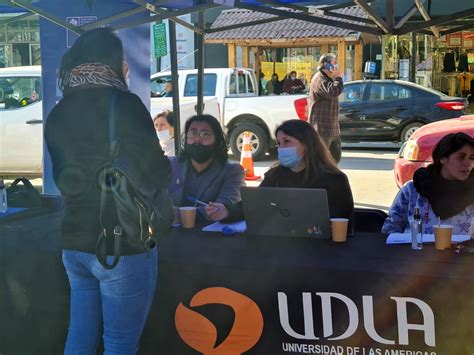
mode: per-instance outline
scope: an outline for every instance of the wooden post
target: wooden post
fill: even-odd
[[[228,46],[228,67],[231,68],[236,67],[236,47],[234,43],[230,43],[226,46]]]
[[[242,46],[242,63],[243,67],[248,68],[250,64],[249,51],[249,47],[247,46]]]
[[[337,63],[339,68],[339,72],[343,75],[345,74],[345,70],[346,46],[346,42],[343,40],[339,40],[338,42],[338,46]]]
[[[355,44],[355,50],[354,57],[355,55],[354,62],[354,80],[358,80],[362,79],[363,56],[363,45],[360,41]]]
[[[328,44],[324,44],[322,45],[321,46],[321,55],[325,54],[329,52],[329,46]]]

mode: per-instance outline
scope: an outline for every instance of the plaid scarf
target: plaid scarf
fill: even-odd
[[[116,88],[123,91],[129,91],[127,86],[109,66],[99,63],[85,63],[75,67],[66,74],[61,86],[65,89],[83,86],[107,86]]]

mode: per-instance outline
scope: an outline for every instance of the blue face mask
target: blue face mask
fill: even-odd
[[[297,148],[295,147],[289,147],[287,148],[278,148],[278,158],[281,165],[290,168],[294,168],[299,165],[302,159],[297,153]]]

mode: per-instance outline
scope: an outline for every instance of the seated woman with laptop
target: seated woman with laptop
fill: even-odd
[[[276,136],[278,144],[278,154],[279,164],[268,171],[260,185],[262,187],[305,188],[325,189],[327,193],[330,218],[345,218],[352,219],[354,206],[351,189],[346,175],[338,169],[328,150],[316,131],[309,123],[299,120],[288,120],[276,129]],[[228,204],[217,201],[209,204],[206,208],[207,215],[214,221],[224,220],[224,222],[234,220],[243,219],[242,203]]]
[[[474,236],[474,174],[472,170],[474,166],[474,139],[463,133],[451,133],[442,138],[432,152],[433,163],[427,167],[418,169],[415,173],[412,181],[407,182],[398,193],[390,209],[389,214],[382,228],[384,234],[410,232],[410,222],[413,218],[416,207],[419,211],[423,227],[423,233],[430,234],[434,232],[433,226],[439,223],[453,226],[452,233]]]
[[[172,176],[169,188],[170,197],[176,207],[189,206],[195,206],[195,200],[206,201],[215,201],[220,204],[231,205],[241,200],[240,188],[244,183],[244,173],[242,167],[238,164],[228,162],[227,147],[223,131],[217,119],[210,115],[196,115],[188,119],[185,125],[184,147],[179,158],[175,157],[170,158]],[[197,219],[202,221],[211,220],[203,206],[198,208]]]

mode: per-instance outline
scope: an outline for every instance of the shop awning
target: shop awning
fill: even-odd
[[[362,26],[372,22],[361,8],[353,6],[335,10],[325,14],[323,10],[327,6],[312,6],[308,9],[313,12],[322,11],[321,18],[330,21],[332,20],[346,23],[348,28],[336,27],[314,22],[312,23],[292,18],[285,18],[255,11],[244,9],[230,9],[222,11],[212,25],[211,29],[206,31],[206,42],[211,43],[225,43],[243,41],[274,41],[285,40],[289,41],[308,40],[318,38],[333,38],[335,37],[350,38],[355,41],[360,38],[361,32],[351,29],[351,25]],[[296,12],[296,10],[288,9],[289,12]],[[256,25],[245,26],[252,23]],[[375,29],[375,25],[371,26]]]

